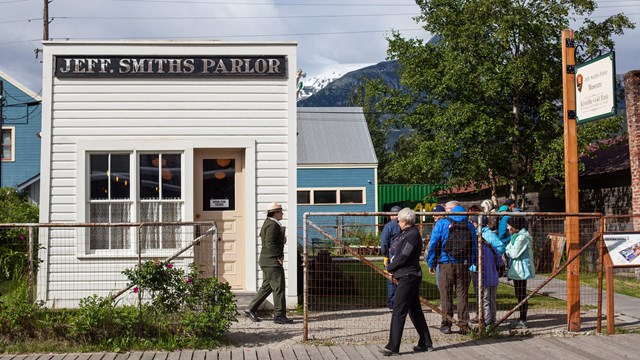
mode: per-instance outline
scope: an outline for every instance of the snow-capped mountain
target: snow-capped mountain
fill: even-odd
[[[300,80],[302,87],[298,100],[301,100],[315,94],[333,81],[340,78],[347,73],[372,65],[367,63],[356,63],[352,64],[335,64],[329,65],[322,69],[316,74],[303,74]]]

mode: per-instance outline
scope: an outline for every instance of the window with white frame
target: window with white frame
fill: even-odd
[[[182,170],[182,153],[137,153],[137,160],[132,153],[98,153],[89,155],[89,194],[89,218],[92,223],[164,222],[178,222],[183,221]],[[132,236],[139,235],[140,250],[159,249],[174,249],[180,246],[181,228],[175,225],[145,226],[138,232],[132,235],[130,227],[114,227],[110,228],[92,227],[90,233],[89,250],[123,250],[132,248]],[[137,167],[132,177],[130,164],[135,158]],[[131,187],[132,182],[136,183],[138,187]]]
[[[11,127],[2,128],[1,133],[1,161],[15,161],[15,147],[14,143],[15,133],[15,129]]]
[[[348,204],[365,204],[365,188],[319,188],[317,189],[299,189],[297,192],[297,203],[300,205],[325,205]]]
[[[139,221],[144,222],[177,222],[182,221],[182,210],[183,206],[182,193],[181,154],[157,153],[139,154],[139,190],[140,194],[139,213]],[[141,230],[141,237],[140,242],[142,250],[149,249],[157,249],[178,248],[180,236],[180,227],[168,225],[155,227],[144,226]]]
[[[89,216],[91,223],[124,223],[131,222],[131,203],[130,154],[109,154],[91,154],[89,158],[90,197]],[[93,227],[90,231],[90,250],[129,249],[131,244],[130,227]]]

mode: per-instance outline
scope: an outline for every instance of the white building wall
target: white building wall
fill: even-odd
[[[260,245],[258,237],[268,203],[275,201],[282,203],[285,210],[284,225],[288,225],[287,274],[289,304],[295,304],[296,289],[295,174],[296,162],[295,43],[270,43],[264,44],[205,42],[186,43],[176,42],[145,42],[89,43],[45,42],[44,47],[43,116],[41,182],[41,222],[89,223],[88,214],[85,210],[87,199],[85,152],[101,148],[113,150],[181,150],[185,152],[183,167],[184,221],[193,221],[193,149],[203,147],[231,147],[246,148],[246,191],[251,206],[247,209],[246,226],[247,292],[255,291],[262,277],[256,263]],[[175,56],[286,55],[288,60],[288,79],[226,78],[158,79],[56,79],[53,73],[54,55],[138,55]],[[97,257],[86,252],[84,239],[75,237],[67,231],[41,231],[41,266],[38,279],[38,297],[51,305],[74,306],[80,298],[95,294],[104,295],[124,287],[127,281],[120,271],[137,263],[137,256],[133,253]],[[175,261],[176,266],[184,266],[192,261],[188,252],[185,258]],[[156,258],[170,256],[172,251],[155,255]]]

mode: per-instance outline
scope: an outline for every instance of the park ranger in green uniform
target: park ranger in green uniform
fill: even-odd
[[[262,240],[262,250],[259,259],[259,265],[264,275],[264,279],[261,287],[249,305],[248,309],[243,314],[255,322],[261,321],[256,312],[264,300],[273,292],[274,306],[274,323],[281,324],[290,324],[294,321],[286,317],[285,278],[283,265],[284,255],[284,246],[286,242],[285,229],[280,222],[283,217],[282,207],[278,202],[272,202],[267,209],[267,217],[261,229],[260,236]]]

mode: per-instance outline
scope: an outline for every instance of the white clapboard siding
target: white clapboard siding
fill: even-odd
[[[113,110],[109,111],[110,119],[128,119],[135,118],[139,121],[161,119],[216,119],[226,121],[233,119],[279,119],[286,118],[287,114],[287,110],[273,109],[264,109],[254,106],[249,103],[245,107],[237,109],[203,110],[192,110],[188,111],[180,110],[165,110],[161,111],[149,110]],[[58,118],[92,119],[94,118],[105,119],[106,114],[102,111],[72,110],[59,110],[53,112],[54,120]],[[176,123],[176,127],[179,127],[179,123]]]
[[[190,83],[181,85],[177,84],[173,84],[173,86],[162,86],[155,84],[150,84],[144,85],[137,82],[135,86],[110,83],[101,83],[101,86],[87,85],[85,81],[75,81],[80,84],[75,85],[66,80],[62,86],[59,82],[55,87],[56,96],[63,94],[83,94],[87,93],[100,94],[169,94],[173,95],[177,93],[208,94],[217,94],[226,95],[230,94],[249,95],[271,95],[275,93],[283,94],[287,92],[286,86],[276,84],[270,85],[260,85],[255,83],[244,85],[240,85],[237,83],[225,85],[199,84]]]
[[[213,78],[209,79],[59,79],[49,73],[50,85],[50,113],[42,120],[50,122],[49,142],[50,162],[46,168],[50,179],[49,203],[49,222],[88,222],[89,218],[78,218],[78,210],[86,209],[87,203],[78,203],[87,191],[87,184],[77,184],[78,171],[87,171],[86,164],[79,164],[78,143],[86,144],[97,138],[103,141],[110,136],[118,140],[146,140],[157,141],[160,152],[173,137],[198,140],[205,136],[230,140],[234,138],[251,139],[256,143],[255,171],[256,199],[256,224],[249,224],[259,233],[269,202],[278,201],[287,209],[291,183],[289,161],[295,154],[295,144],[290,144],[292,118],[292,88],[290,79]],[[79,253],[88,242],[85,231],[76,229],[52,229],[40,238],[48,246],[46,294],[38,294],[38,298],[60,307],[76,307],[79,299],[95,294],[106,296],[123,288],[127,282],[122,271],[137,264],[136,254],[131,250],[119,251],[117,256],[106,251]],[[288,66],[295,66],[295,51],[291,45],[285,49],[272,46],[243,46],[224,48],[224,52],[253,53],[257,52],[271,53],[271,49],[288,54],[292,62]],[[148,45],[140,47],[129,45],[115,48],[133,55],[166,54],[168,47]],[[100,50],[115,54],[113,45],[82,45],[71,45],[71,50],[91,55]],[[143,257],[162,259],[174,253],[174,249],[145,251]],[[189,251],[174,261],[174,265],[183,268],[193,261],[193,251]],[[67,52],[66,45],[47,44],[49,50]],[[127,293],[123,301],[137,302],[137,297]],[[137,149],[114,148],[113,152],[127,153]],[[260,283],[262,276],[258,268],[255,282]],[[185,207],[193,206],[190,199],[185,198]],[[180,50],[190,53],[193,48],[187,46]],[[191,164],[184,164],[185,171],[191,171]],[[133,235],[129,242],[136,241]],[[253,244],[261,240],[247,242]]]

